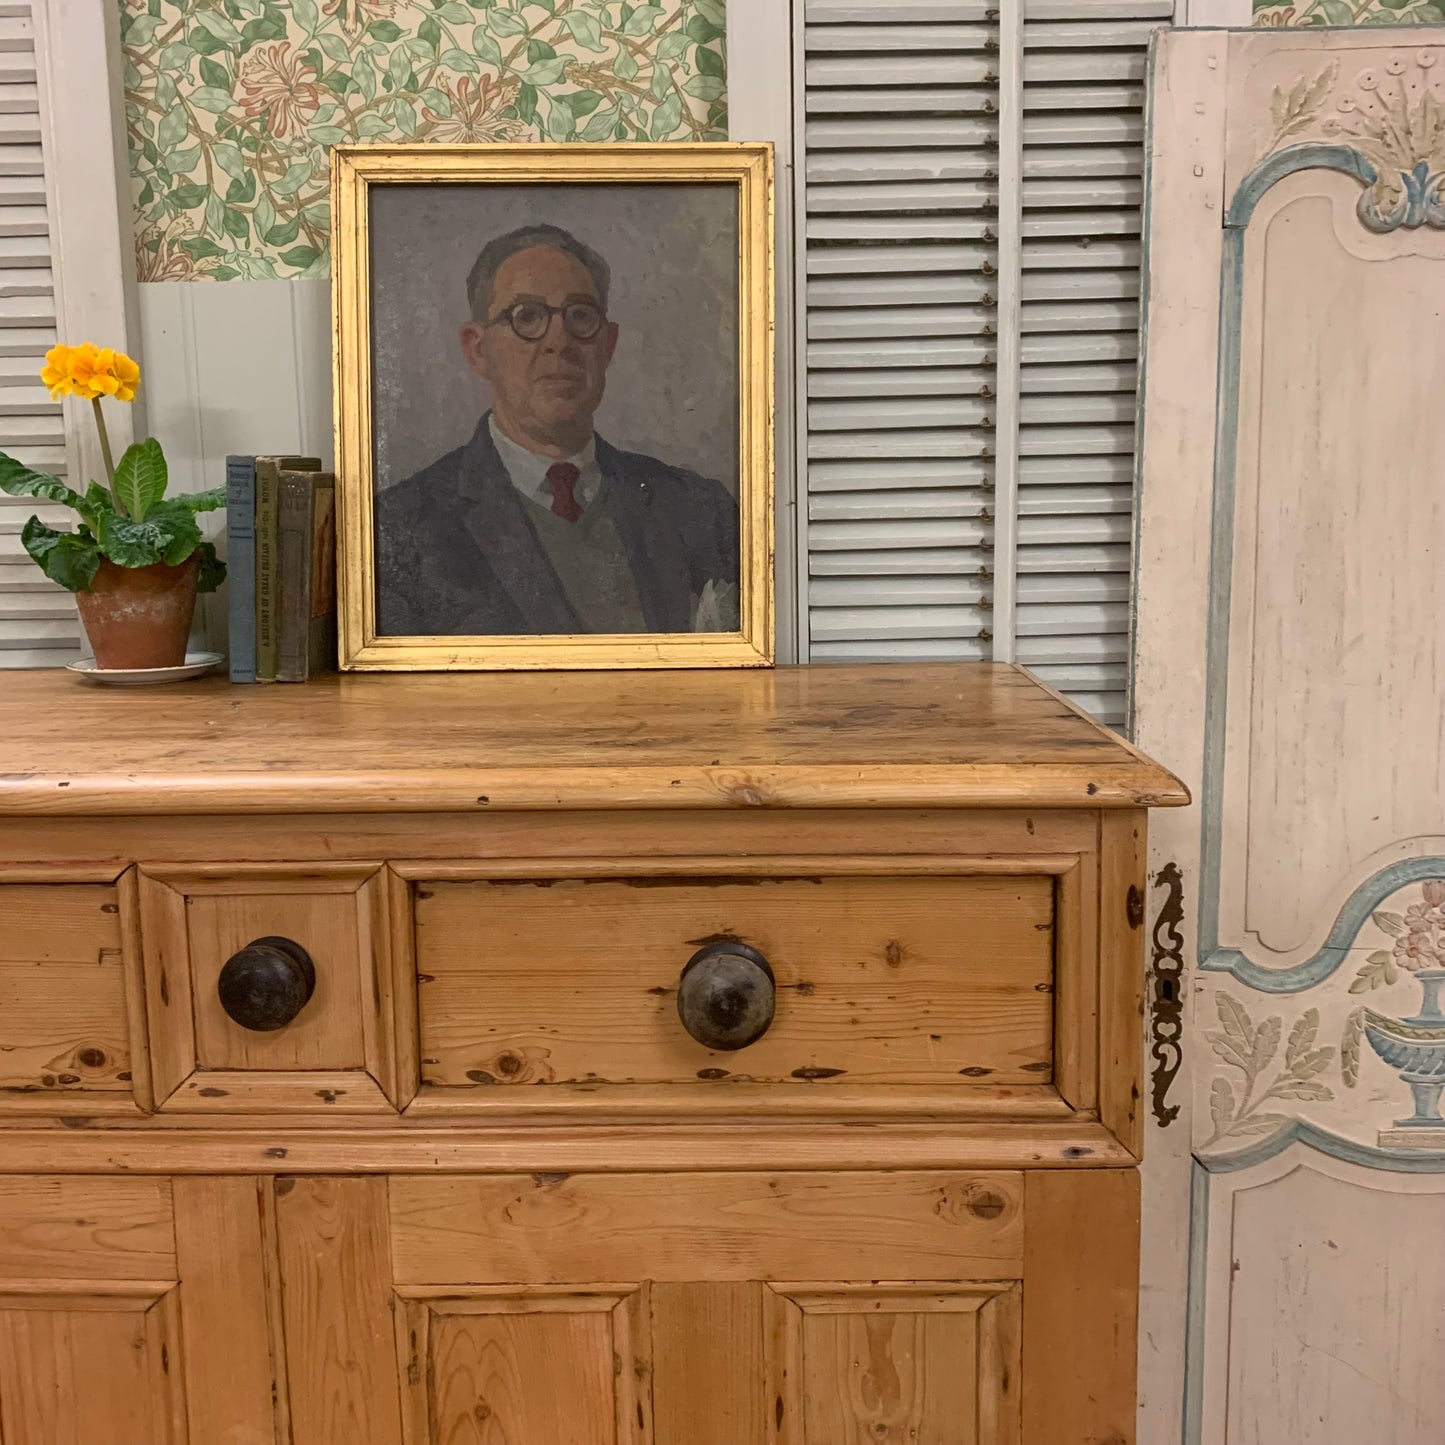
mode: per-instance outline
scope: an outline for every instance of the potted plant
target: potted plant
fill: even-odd
[[[22,545],[49,578],[76,594],[78,609],[98,667],[107,670],[181,666],[184,662],[197,592],[213,591],[226,575],[213,544],[203,539],[195,515],[225,505],[225,487],[166,498],[167,466],[160,443],[154,437],[133,443],[114,463],[102,408],[103,398],[132,402],[141,378],[138,365],[125,354],[87,342],[77,346],[58,345],[49,351],[40,376],[54,400],[71,395],[91,402],[109,486],[92,481],[83,495],[55,476],[38,472],[0,451],[0,491],[70,506],[79,516],[75,531],[56,531],[32,515],[21,532]]]

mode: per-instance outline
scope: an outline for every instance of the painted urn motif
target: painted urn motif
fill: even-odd
[[[1411,973],[1421,986],[1423,997],[1419,1012],[1407,1018],[1396,1018],[1366,1007],[1361,1011],[1364,1033],[1378,1057],[1398,1072],[1411,1091],[1414,1102],[1413,1116],[1397,1121],[1399,1127],[1445,1127],[1439,1106],[1445,1086],[1445,1013],[1441,1007],[1441,991],[1445,984],[1445,879],[1430,879],[1421,884],[1421,902],[1409,906],[1403,916],[1382,910],[1373,914],[1375,923],[1394,938],[1393,950],[1373,952],[1360,971],[1352,992],[1394,982],[1400,970]]]

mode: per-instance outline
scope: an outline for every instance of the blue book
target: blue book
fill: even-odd
[[[256,676],[255,461],[255,456],[232,455],[227,457],[226,470],[227,511],[226,520],[229,639],[229,676],[232,683],[255,683]]]

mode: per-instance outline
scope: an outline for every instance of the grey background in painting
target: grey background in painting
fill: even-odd
[[[371,190],[370,210],[375,481],[380,490],[401,480],[468,440],[489,403],[488,387],[465,365],[457,333],[469,318],[464,281],[487,240],[520,225],[548,222],[565,227],[602,254],[613,269],[609,312],[621,332],[595,428],[610,443],[718,479],[736,496],[738,460],[737,190],[729,184],[527,184],[379,185]]]

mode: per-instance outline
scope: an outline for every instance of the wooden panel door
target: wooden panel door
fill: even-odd
[[[1071,1445],[1132,1439],[1135,1177],[1125,1170],[1054,1176],[1034,1195],[1035,1175],[902,1171],[886,1173],[745,1173],[303,1178],[278,1180],[276,1197],[292,1428],[298,1445],[476,1445]]]
[[[82,1178],[55,1176],[0,1176],[0,1439],[7,1445],[274,1445],[278,1438],[268,1297],[274,1276],[267,1266],[265,1238],[270,1184],[253,1179]]]

